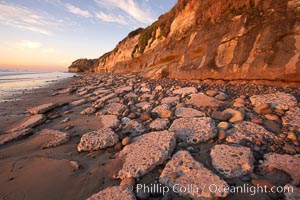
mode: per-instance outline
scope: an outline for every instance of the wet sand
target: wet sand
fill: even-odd
[[[80,115],[78,111],[83,110],[82,106],[78,106],[69,116],[73,120],[64,124],[60,123],[64,116],[55,119],[48,123],[41,125],[34,130],[34,134],[21,140],[12,142],[0,147],[0,199],[7,200],[18,200],[25,199],[30,200],[47,199],[51,200],[58,199],[85,199],[100,190],[113,185],[118,184],[118,180],[112,178],[120,166],[120,162],[114,158],[113,149],[105,150],[92,153],[77,153],[76,147],[81,135],[90,130],[96,130],[101,128],[95,117],[89,117]],[[58,90],[69,86],[75,80],[69,79],[53,85],[47,88],[38,89],[31,94],[20,96],[22,100],[18,101],[11,101],[0,103],[0,126],[2,131],[12,127],[28,115],[25,111],[28,108],[41,104],[49,102],[61,103],[70,102],[81,98],[76,95],[63,95],[51,96],[51,94]],[[69,125],[77,125],[74,129],[69,131],[72,135],[72,139],[66,144],[55,148],[41,149],[42,145],[49,139],[47,136],[40,136],[36,134],[42,129],[47,128],[62,130]],[[69,161],[76,161],[81,165],[79,170],[74,169],[71,165]],[[56,112],[62,112],[58,109]]]

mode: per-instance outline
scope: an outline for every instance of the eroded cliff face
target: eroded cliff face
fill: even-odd
[[[300,81],[300,0],[295,0],[179,0],[175,7],[146,29],[140,29],[131,33],[122,41],[118,44],[114,50],[100,57],[98,66],[93,68],[95,72],[109,72],[118,73],[139,72],[145,76],[153,78],[168,77],[184,79],[256,79]]]
[[[97,69],[98,65],[98,59],[79,59],[75,61],[70,65],[72,66],[69,66],[69,72],[73,72],[75,73],[80,72],[89,71],[93,72],[96,67]]]

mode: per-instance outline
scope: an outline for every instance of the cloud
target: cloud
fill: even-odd
[[[52,33],[48,30],[45,28],[48,27],[54,24],[51,22],[46,20],[45,17],[40,14],[28,9],[28,8],[23,7],[13,6],[2,3],[0,3],[0,23],[11,26],[17,28],[27,30],[38,33],[46,35],[51,35]]]
[[[96,15],[97,18],[105,22],[111,22],[118,23],[124,25],[128,25],[128,24],[122,16],[120,15],[107,14],[103,12],[99,11],[101,12],[97,12]]]
[[[133,19],[137,22],[144,24],[148,24],[153,22],[154,20],[150,13],[149,9],[143,8],[134,0],[93,0],[102,8],[108,9],[114,12],[120,12],[120,10],[128,15],[128,17],[132,18]],[[122,16],[124,19],[124,21],[126,17]]]
[[[42,45],[41,43],[37,42],[30,41],[26,40],[24,40],[20,42],[16,45],[23,48],[32,49],[37,49],[41,47]]]
[[[74,6],[74,5],[67,3],[66,2],[65,6],[68,10],[70,12],[74,14],[79,15],[83,17],[87,18],[92,16],[90,12],[86,10],[83,10],[79,8]]]

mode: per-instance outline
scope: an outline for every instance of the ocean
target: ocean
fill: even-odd
[[[66,78],[72,77],[74,75],[73,73],[57,72],[51,72],[29,71],[1,71],[0,69],[0,102],[16,99],[18,95],[25,93],[29,93],[31,90],[41,88],[49,85],[50,84]]]

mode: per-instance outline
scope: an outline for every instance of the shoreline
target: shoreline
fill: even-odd
[[[268,171],[266,175],[262,175],[258,168],[263,155],[270,152],[292,155],[300,152],[299,140],[300,138],[296,128],[294,132],[299,138],[292,144],[285,134],[294,130],[282,124],[282,118],[287,112],[272,108],[268,114],[277,116],[279,120],[269,120],[266,113],[256,114],[249,98],[255,95],[270,94],[280,92],[294,96],[296,102],[293,106],[299,108],[300,96],[300,89],[296,88],[244,83],[229,83],[221,81],[203,81],[199,83],[170,79],[151,80],[130,74],[126,75],[118,75],[106,74],[102,75],[90,74],[83,74],[82,76],[60,81],[46,88],[40,88],[30,94],[22,95],[21,100],[4,102],[0,103],[0,120],[4,122],[0,129],[0,142],[6,131],[17,126],[23,120],[34,115],[27,114],[26,109],[44,104],[55,103],[56,107],[44,113],[46,120],[38,126],[34,127],[31,135],[25,137],[0,146],[0,181],[1,190],[0,199],[73,199],[83,200],[100,191],[120,184],[121,180],[115,178],[125,161],[117,156],[126,145],[121,144],[126,136],[132,138],[138,135],[146,135],[155,129],[150,124],[155,120],[168,120],[168,124],[158,130],[168,130],[175,121],[185,117],[178,117],[176,110],[180,108],[194,109],[193,112],[197,112],[196,116],[211,117],[216,125],[217,134],[207,141],[196,144],[191,144],[178,140],[172,155],[181,150],[189,151],[194,159],[225,180],[237,185],[250,184],[254,181],[263,180],[273,185],[278,181],[283,185],[288,183],[290,179],[277,172],[280,180],[275,180]],[[242,121],[255,122],[277,136],[281,134],[285,137],[279,142],[266,147],[263,142],[259,144],[253,142],[242,144],[254,153],[254,171],[248,174],[245,179],[237,178],[229,179],[218,173],[214,168],[210,154],[212,147],[219,144],[229,144],[226,140],[226,136],[237,122],[233,122],[228,119],[222,119],[222,111],[230,108],[236,113],[244,112]],[[78,145],[83,134],[103,128],[108,125],[119,137],[120,142],[107,148],[78,153]],[[54,137],[40,132],[46,129],[56,130],[69,134],[69,140],[55,147],[47,148],[42,147]],[[166,164],[166,161],[141,177],[134,180],[140,185],[156,183]],[[193,99],[193,93],[197,95],[206,94],[212,101],[189,104]],[[163,104],[165,102],[169,105],[164,115],[152,113],[154,108]],[[227,199],[249,197],[249,194],[230,194]],[[220,122],[226,122],[229,128],[223,131],[217,127]],[[123,124],[127,119],[138,123],[129,128]],[[160,199],[162,194],[150,195],[150,199]],[[257,198],[270,198],[269,194],[258,194]],[[177,194],[171,193],[171,199],[181,199]],[[101,116],[109,116],[104,122]],[[134,126],[143,127],[142,132]],[[206,103],[206,106],[199,106],[200,103]],[[193,115],[190,111],[184,115]],[[284,194],[276,194],[281,198]],[[290,145],[288,150],[284,145]],[[81,102],[82,98],[87,100]]]

